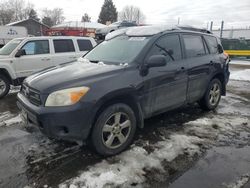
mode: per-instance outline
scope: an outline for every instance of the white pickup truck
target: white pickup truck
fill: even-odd
[[[89,37],[77,37],[55,36],[52,37],[45,36],[41,37],[35,37],[17,38],[12,40],[0,49],[0,99],[9,93],[10,85],[16,86],[21,84],[24,78],[36,72],[49,67],[64,63],[70,62],[76,60],[94,47],[96,43],[94,39]]]

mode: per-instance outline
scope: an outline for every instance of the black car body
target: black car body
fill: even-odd
[[[121,32],[116,31],[109,35],[105,41],[96,47],[85,56],[86,63],[76,62],[59,66],[42,71],[27,78],[24,82],[21,91],[18,95],[18,105],[29,122],[38,126],[42,132],[50,137],[67,140],[84,140],[91,138],[97,151],[104,155],[110,155],[118,153],[125,149],[131,142],[130,134],[134,134],[135,129],[133,124],[138,127],[142,128],[144,119],[163,112],[191,103],[198,102],[205,109],[211,110],[217,106],[221,95],[226,95],[226,86],[229,76],[228,64],[229,60],[227,55],[223,53],[223,49],[218,38],[208,32],[201,32],[178,28],[168,29],[161,27],[144,26],[146,27],[131,28]],[[117,143],[126,137],[126,142],[120,147],[105,148],[99,139],[105,140],[105,136],[99,137],[99,126],[103,126],[100,122],[105,121],[107,125],[111,119],[105,120],[109,113],[111,118],[113,109],[119,117],[132,125],[127,132],[130,136],[118,137],[122,130],[116,129],[115,120],[116,116],[112,117],[112,135],[117,135]],[[48,96],[54,92],[70,88],[76,88],[84,86],[88,91],[75,104],[63,106],[46,106]],[[53,98],[56,102],[56,94]],[[111,137],[107,136],[106,140]]]

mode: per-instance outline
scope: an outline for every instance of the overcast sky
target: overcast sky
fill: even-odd
[[[207,22],[213,21],[216,28],[220,26],[221,20],[225,20],[225,27],[229,28],[233,27],[236,28],[240,27],[245,28],[250,26],[250,0],[181,0],[113,0],[113,1],[119,13],[125,5],[133,5],[139,7],[146,16],[145,22],[148,24],[168,24],[173,25],[177,24],[178,16],[180,19],[180,23],[198,26],[207,27]],[[92,21],[97,21],[100,10],[104,0],[29,0],[29,2],[33,3],[38,11],[39,13],[44,8],[48,8],[50,9],[58,7],[63,8],[66,21],[80,21],[82,16],[85,12],[90,15]]]

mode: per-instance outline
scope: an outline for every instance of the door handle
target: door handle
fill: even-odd
[[[185,67],[181,67],[180,72],[184,72],[185,71]]]
[[[78,57],[74,56],[72,56],[68,58],[72,59],[76,59]]]
[[[213,65],[214,63],[215,62],[211,60],[209,64],[209,65]]]
[[[49,58],[43,58],[40,60],[45,61],[49,61],[51,59]]]

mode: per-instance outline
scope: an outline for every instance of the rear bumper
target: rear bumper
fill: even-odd
[[[32,104],[20,93],[18,93],[18,100],[17,104],[19,108],[27,114],[27,122],[36,125],[41,131],[43,133],[49,137],[58,139],[74,141],[79,140],[81,141],[86,139],[90,132],[93,118],[94,118],[93,108],[94,104],[90,103],[79,103],[75,105],[64,107],[48,107],[36,106]]]

